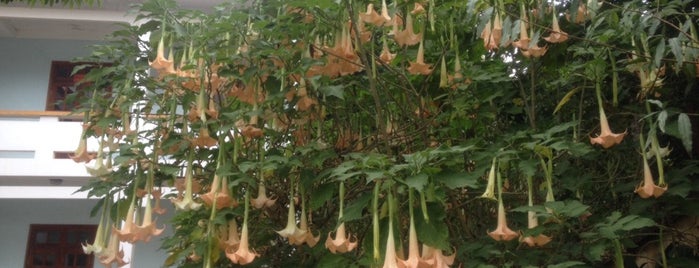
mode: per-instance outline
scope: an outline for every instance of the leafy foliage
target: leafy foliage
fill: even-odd
[[[395,239],[399,259],[408,256],[410,225],[414,220],[419,242],[456,257],[453,266],[476,267],[564,267],[630,265],[643,244],[659,240],[660,230],[671,229],[677,219],[696,217],[696,210],[681,209],[696,202],[699,185],[694,181],[699,170],[694,162],[696,140],[697,60],[699,56],[696,5],[693,1],[441,1],[388,1],[387,12],[403,25],[387,26],[386,18],[363,19],[368,1],[256,1],[222,4],[208,13],[179,9],[174,1],[152,0],[138,6],[140,24],[115,32],[106,45],[96,47],[90,60],[112,63],[87,75],[92,88],[112,87],[111,93],[84,100],[85,136],[106,137],[117,132],[117,147],[108,151],[116,166],[82,189],[95,196],[110,198],[123,190],[125,201],[147,186],[171,187],[185,180],[200,187],[180,187],[176,201],[191,195],[195,204],[223,186],[237,203],[219,207],[208,203],[199,209],[179,210],[171,223],[175,232],[162,246],[171,254],[164,265],[183,267],[231,267],[241,262],[227,255],[239,249],[218,246],[227,234],[219,230],[231,222],[249,227],[249,245],[260,257],[248,265],[256,267],[318,266],[364,267],[384,264],[388,239]],[[321,246],[298,245],[274,232],[307,220],[307,231],[323,240],[342,226],[359,249],[335,256]],[[509,227],[525,236],[545,235],[553,239],[548,244],[531,247],[517,241],[496,241],[486,234],[500,226],[497,211],[500,203],[507,212]],[[501,197],[496,204],[491,198],[498,177]],[[142,173],[153,179],[151,183],[133,178]],[[551,39],[556,30],[568,40]],[[425,10],[410,13],[419,2]],[[589,145],[593,138],[605,147]],[[249,198],[261,206],[251,209]],[[428,71],[414,71],[426,63]],[[609,137],[619,140],[619,144],[606,142]]]

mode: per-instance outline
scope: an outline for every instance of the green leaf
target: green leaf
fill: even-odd
[[[419,192],[421,192],[427,183],[429,179],[428,175],[423,173],[418,173],[420,174],[413,175],[406,178],[405,183],[408,186],[415,189]]]
[[[476,172],[462,172],[444,171],[432,177],[435,182],[441,183],[445,186],[451,189],[464,188],[462,187],[477,188],[478,186],[478,179],[480,176],[480,174],[476,174]]]
[[[361,218],[364,210],[367,206],[372,197],[372,192],[366,192],[354,200],[347,205],[344,209],[344,214],[341,219],[342,221],[346,222],[354,220]]]
[[[675,56],[675,60],[676,60],[678,66],[681,66],[684,60],[684,56],[682,52],[681,44],[678,38],[676,37],[668,40],[671,50]]]
[[[366,176],[366,182],[369,183],[377,179],[383,178],[386,177],[386,173],[382,170],[366,170],[368,171],[364,171],[364,173]]]
[[[692,153],[692,135],[691,122],[687,114],[683,113],[681,113],[678,118],[678,131],[683,144],[683,145],[688,153]]]
[[[520,171],[526,176],[533,177],[538,169],[539,163],[540,162],[534,159],[528,159],[526,160],[519,161],[519,162],[518,166]]]
[[[329,96],[333,96],[338,98],[344,100],[344,90],[342,85],[336,85],[332,86],[320,86],[318,90],[325,95]]]
[[[426,222],[423,217],[417,216],[415,218],[416,227],[419,240],[435,248],[446,250],[450,250],[449,239],[449,230],[445,221],[446,213],[443,207],[436,203],[431,203],[427,203],[427,209],[429,216],[429,222]],[[415,215],[419,215],[417,211]]]
[[[337,183],[327,183],[322,185],[318,188],[313,190],[312,194],[310,196],[309,204],[311,210],[315,210],[321,207],[329,200],[330,200],[337,191]]]
[[[571,218],[580,216],[584,214],[589,208],[589,206],[583,204],[577,200],[568,200],[564,201],[545,202],[545,207],[552,209],[556,213],[567,217],[571,217]]]
[[[662,58],[664,57],[665,49],[666,46],[664,42],[659,42],[656,48],[654,60],[654,63],[653,61],[655,67],[660,67],[662,63]]]
[[[581,90],[581,87],[576,87],[569,91],[559,102],[554,110],[553,114],[556,114],[572,97],[573,96]]]

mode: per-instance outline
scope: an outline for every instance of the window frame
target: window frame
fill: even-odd
[[[94,267],[94,257],[84,253],[81,247],[82,243],[89,243],[93,241],[97,229],[97,225],[83,224],[30,224],[28,234],[24,263],[24,268],[48,267],[44,265],[35,266],[34,262],[34,257],[42,252],[57,252],[55,262],[50,267],[56,268],[73,267],[77,266],[65,266],[67,256],[77,254],[86,256],[86,262],[85,266],[78,266],[84,268],[90,268]],[[37,243],[36,235],[42,232],[50,232],[52,231],[58,231],[59,235],[57,243]],[[84,240],[80,240],[79,234],[74,243],[67,242],[69,232],[85,232],[89,235]]]
[[[81,90],[86,85],[78,85],[84,76],[93,68],[99,68],[102,66],[109,66],[109,64],[94,62],[78,62],[54,60],[51,63],[47,93],[45,111],[71,111],[80,104],[74,103],[68,104],[64,102],[59,104],[58,101],[63,101],[70,93]],[[82,65],[91,65],[80,70],[73,74],[75,67]],[[72,92],[66,92],[60,93],[59,87]],[[107,88],[106,91],[111,91],[111,88]]]

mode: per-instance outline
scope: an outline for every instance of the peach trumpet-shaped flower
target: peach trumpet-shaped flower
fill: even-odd
[[[551,237],[541,234],[536,236],[532,236],[520,237],[520,241],[527,244],[530,247],[541,247],[547,244],[551,241]],[[538,227],[538,219],[535,211],[528,211],[528,229],[532,229]]]
[[[519,40],[516,41],[512,43],[514,47],[516,47],[520,49],[521,50],[528,50],[530,45],[531,40],[528,34],[528,19],[523,9],[521,13],[522,14],[522,18],[520,21],[520,33]]]
[[[112,233],[108,243],[108,247],[101,252],[97,257],[100,263],[107,267],[111,267],[112,264],[116,264],[118,268],[124,266],[129,263],[124,260],[124,252],[119,247],[120,241],[118,238],[116,233]]]
[[[574,19],[570,14],[566,14],[566,18],[571,22],[579,24],[585,22],[588,18],[589,13],[585,4],[582,0],[580,2],[578,7]]]
[[[161,234],[164,230],[164,228],[158,229],[156,225],[156,221],[152,220],[153,211],[150,198],[146,197],[145,211],[143,217],[142,224],[134,227],[135,233],[134,240],[140,241],[149,242],[152,236],[157,236]]]
[[[325,247],[333,254],[340,253],[345,253],[351,251],[356,247],[358,243],[354,237],[354,241],[351,236],[346,233],[346,228],[344,222],[342,222],[337,229],[335,233],[335,239],[332,239],[331,232],[329,232],[325,243]]]
[[[451,254],[453,255],[445,256],[441,249],[433,248],[423,243],[422,254],[422,259],[428,260],[432,260],[434,261],[431,267],[436,268],[447,268],[452,265],[455,259],[456,253]]]
[[[136,228],[134,220],[135,208],[135,198],[129,206],[124,222],[120,229],[114,228],[112,231],[113,234],[116,234],[119,240],[132,243],[137,241]]]
[[[312,106],[317,105],[317,101],[313,98],[309,96],[308,96],[306,84],[305,79],[300,79],[299,84],[298,90],[296,93],[297,98],[298,96],[298,100],[295,107],[300,111],[306,111],[311,110]]]
[[[218,144],[217,140],[210,136],[208,128],[206,126],[202,126],[199,130],[199,135],[191,141],[194,146],[199,147],[205,147],[207,148],[212,147]]]
[[[266,193],[266,188],[263,181],[260,181],[258,185],[258,197],[250,200],[250,201],[254,208],[261,209],[266,207],[270,207],[274,205],[277,199],[276,197],[274,198],[269,198]]]
[[[399,46],[406,46],[414,45],[422,41],[423,33],[416,34],[414,31],[412,16],[409,12],[407,16],[404,30],[396,32],[394,38]]]
[[[600,121],[600,135],[594,138],[590,136],[590,144],[600,144],[603,148],[607,149],[617,144],[621,143],[627,132],[619,133],[617,134],[612,132],[611,130],[604,110],[600,103],[599,107]]]
[[[240,236],[238,230],[237,223],[235,219],[229,220],[227,226],[222,227],[219,237],[219,247],[225,251],[236,251],[240,243]]]
[[[382,13],[381,15],[374,10],[374,6],[371,3],[367,5],[367,9],[365,13],[359,13],[359,18],[364,22],[372,24],[378,26],[382,26],[391,20],[390,17],[384,17]],[[384,0],[384,4],[385,4],[385,0]]]
[[[434,260],[422,258],[419,252],[419,245],[417,239],[417,235],[415,227],[414,219],[411,217],[410,227],[409,232],[409,245],[408,258],[405,260],[399,260],[399,265],[403,267],[409,268],[428,267],[434,267]]]
[[[231,250],[226,250],[225,254],[228,259],[237,264],[244,265],[251,263],[259,255],[251,250],[249,246],[248,231],[248,226],[247,222],[244,222],[242,227],[241,232],[240,242],[238,247],[235,251]]]
[[[87,139],[84,133],[80,139],[80,140],[77,148],[70,157],[71,159],[77,163],[89,163],[93,158],[92,154],[90,154],[87,150]]]
[[[194,210],[198,210],[202,204],[194,201],[193,196],[193,172],[192,161],[192,151],[189,152],[187,167],[185,177],[185,189],[183,195],[177,198],[170,198],[171,202],[174,204],[177,209],[185,211]]]
[[[308,225],[307,217],[304,208],[302,211],[299,229],[303,231],[303,234],[298,236],[292,236],[288,237],[289,243],[295,245],[301,245],[305,243],[310,247],[314,247],[318,243],[320,239],[320,235],[314,236]]]
[[[481,38],[483,39],[485,48],[490,51],[497,49],[499,46],[502,35],[503,28],[502,27],[502,21],[498,13],[496,13],[493,24],[489,20],[486,24],[481,34]]]
[[[390,63],[396,56],[396,54],[391,53],[391,52],[385,39],[384,39],[383,43],[383,47],[380,55],[379,58],[380,61],[385,64],[390,64]]]
[[[554,43],[560,43],[565,42],[568,38],[568,34],[562,31],[559,25],[556,12],[551,12],[553,13],[552,26],[552,30],[549,36],[544,38],[547,42]]]
[[[149,61],[150,67],[156,70],[159,75],[175,74],[176,72],[174,68],[174,61],[165,57],[164,48],[164,43],[162,35],[160,41],[159,41],[157,49],[156,57],[153,62]]]
[[[228,187],[228,182],[227,178],[220,178],[216,173],[212,182],[210,191],[205,194],[201,195],[202,201],[209,206],[213,206],[214,202],[216,205],[216,209],[221,209],[227,207],[233,207],[237,205],[235,200],[231,197],[230,193],[230,189]]]
[[[389,219],[389,225],[388,236],[386,244],[386,248],[383,266],[381,267],[386,268],[396,268],[400,267],[398,263],[398,258],[396,255],[395,241],[393,233],[393,227],[391,222]]]
[[[153,208],[153,212],[157,214],[161,215],[165,214],[167,210],[166,209],[161,207],[161,201],[162,193],[161,189],[156,189],[158,190],[152,190],[151,192],[151,196],[152,194],[154,201],[155,199],[155,204]]]
[[[497,241],[509,241],[518,237],[519,235],[518,233],[512,230],[507,226],[506,215],[503,203],[501,198],[498,205],[498,211],[497,226],[494,231],[488,233],[490,237]]]
[[[301,229],[297,227],[296,222],[295,213],[296,213],[293,199],[291,199],[289,205],[287,221],[285,228],[279,231],[275,231],[281,236],[287,239],[291,237],[299,238],[304,235],[306,231]]]
[[[547,51],[548,47],[546,46],[542,47],[538,45],[535,45],[530,47],[526,50],[522,50],[522,55],[523,55],[528,58],[532,57],[537,58],[539,58],[543,56]]]
[[[408,64],[410,64],[407,70],[410,73],[414,75],[420,74],[423,75],[429,75],[432,71],[431,64],[428,64],[424,63],[424,47],[423,42],[421,39],[416,59],[416,61],[412,62],[412,61]]]
[[[653,178],[648,162],[644,156],[643,159],[644,181],[636,188],[634,192],[638,194],[642,198],[648,198],[653,197],[657,198],[664,194],[667,189],[667,185],[656,185]]]
[[[416,15],[423,14],[425,11],[425,9],[423,5],[418,2],[416,2],[415,1],[413,10],[410,11],[411,14]]]

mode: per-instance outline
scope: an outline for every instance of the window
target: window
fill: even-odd
[[[92,242],[96,231],[96,225],[55,225],[33,224],[30,227],[25,258],[25,268],[92,268],[94,257],[84,253],[80,244]]]
[[[49,82],[46,106],[46,111],[70,111],[77,106],[78,103],[66,101],[66,98],[72,93],[78,92],[85,87],[78,84],[82,79],[93,67],[89,67],[83,68],[73,75],[73,71],[76,66],[87,65],[93,65],[96,67],[98,65],[93,63],[79,62],[57,61],[52,61]],[[86,92],[87,95],[92,93]]]

